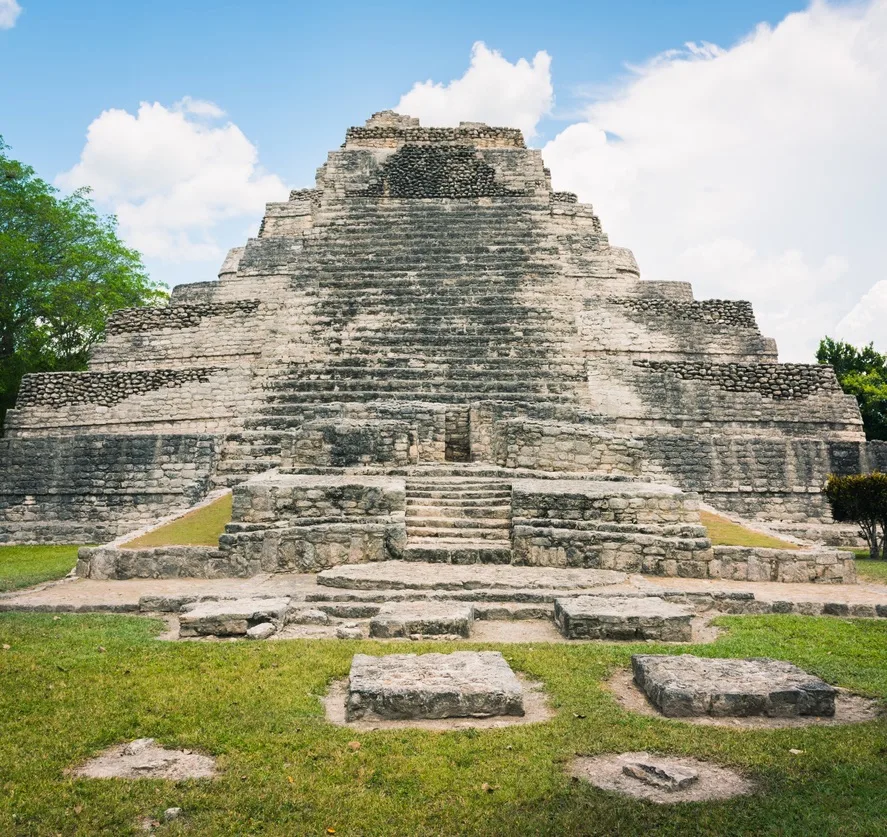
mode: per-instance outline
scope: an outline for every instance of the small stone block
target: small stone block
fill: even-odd
[[[581,596],[574,598],[556,599],[554,603],[555,621],[563,636],[569,639],[590,639],[684,641],[691,641],[694,612],[690,607],[672,603],[656,597]]]
[[[771,717],[834,716],[836,690],[820,679],[787,662],[763,658],[741,659],[709,659],[688,655],[636,655],[631,658],[635,682],[657,709],[667,717],[713,716],[718,717],[741,717],[761,715]]]
[[[425,636],[444,635],[457,635],[464,638],[469,637],[474,615],[473,605],[459,602],[412,602],[406,601],[384,605],[370,622],[370,636],[377,638],[407,637],[417,634]]]
[[[358,654],[353,657],[346,706],[346,719],[350,721],[364,718],[403,719],[437,719],[453,717],[485,717],[506,715],[523,716],[523,687],[500,652],[458,652],[450,654],[400,654],[375,657]]]
[[[698,781],[700,774],[696,771],[659,762],[631,762],[623,766],[623,774],[639,780],[650,785],[670,792],[686,789]]]
[[[181,637],[206,636],[245,636],[250,627],[269,621],[278,627],[283,624],[289,603],[289,599],[241,599],[204,602],[182,614],[179,620]]]
[[[248,639],[259,640],[267,639],[277,631],[277,627],[272,623],[266,622],[252,627],[247,630],[246,635]]]

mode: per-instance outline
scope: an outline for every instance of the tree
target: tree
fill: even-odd
[[[825,490],[826,495],[831,505],[833,517],[840,522],[853,522],[859,524],[863,536],[869,545],[871,558],[887,557],[884,550],[887,545],[887,474],[876,472],[864,474],[853,474],[845,476],[830,475]]]
[[[852,345],[826,337],[821,341],[815,357],[819,363],[832,365],[842,389],[847,393],[856,396],[862,416],[867,439],[887,440],[887,356],[876,351],[871,343],[860,350]]]
[[[118,237],[115,217],[99,215],[85,188],[63,197],[59,191],[35,175],[34,169],[7,156],[9,148],[0,136],[0,429],[6,410],[13,405],[23,375],[30,372],[84,370],[91,348],[101,335],[109,314],[118,308],[158,304],[167,298],[163,286],[150,280],[137,251],[127,248]]]

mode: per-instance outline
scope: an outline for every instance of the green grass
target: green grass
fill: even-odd
[[[178,545],[200,545],[215,546],[227,523],[232,519],[232,495],[229,493],[209,504],[187,514],[138,538],[123,544],[122,548],[130,549]]]
[[[799,549],[797,545],[772,536],[756,532],[716,514],[705,511],[700,511],[700,516],[702,523],[706,528],[713,545],[792,549]]]
[[[887,584],[887,560],[873,560],[868,557],[870,553],[868,550],[854,550],[856,569],[861,580]]]
[[[27,545],[25,546],[0,546],[0,593],[31,586],[47,581],[62,578],[76,565],[78,545]]]
[[[0,615],[0,683],[0,835],[133,835],[140,816],[159,816],[166,807],[182,806],[187,819],[159,828],[158,834],[233,835],[350,835],[802,835],[873,835],[887,832],[887,719],[858,726],[752,730],[696,726],[623,712],[600,682],[638,650],[679,653],[674,647],[605,644],[500,646],[513,666],[544,682],[558,713],[549,723],[497,730],[440,732],[390,731],[359,733],[326,724],[319,699],[331,680],[346,676],[353,652],[403,652],[405,645],[379,642],[308,641],[205,643],[165,643],[154,639],[162,624],[134,616]],[[768,656],[791,660],[829,680],[869,695],[887,697],[887,621],[770,616],[721,618],[730,633],[695,651],[707,656]],[[611,795],[565,777],[564,766],[576,755],[645,749],[711,759],[744,770],[760,782],[760,794],[717,803],[662,806]],[[70,779],[62,771],[109,745],[149,735],[166,745],[198,749],[216,755],[222,773],[217,780],[177,782]],[[409,651],[453,650],[465,644],[410,644]],[[355,752],[347,744],[356,738],[363,745]]]

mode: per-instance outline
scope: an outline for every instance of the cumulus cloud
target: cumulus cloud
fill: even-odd
[[[87,184],[100,204],[118,215],[121,231],[128,243],[149,257],[171,262],[219,260],[226,250],[214,238],[214,230],[221,222],[261,214],[266,201],[286,199],[287,190],[279,178],[259,167],[257,149],[234,123],[216,121],[225,114],[216,104],[187,97],[170,107],[143,102],[135,115],[120,109],[106,110],[91,123],[79,162],[70,170],[58,176],[57,184],[69,190]]]
[[[883,205],[887,184],[887,158],[882,151],[887,121],[887,0],[847,6],[817,2],[773,27],[761,25],[732,48],[691,44],[655,57],[591,103],[582,120],[567,127],[542,149],[556,188],[573,190],[596,207],[613,242],[634,248],[645,279],[692,280],[697,297],[717,296],[752,299],[763,331],[778,340],[782,359],[810,361],[821,336],[840,332],[845,339],[887,345],[882,326],[887,314],[887,263],[883,243]]]
[[[415,84],[409,92],[402,96],[396,108],[398,112],[420,118],[423,124],[437,126],[455,126],[461,121],[480,121],[495,125],[520,128],[527,136],[533,136],[541,118],[551,111],[553,100],[550,56],[544,50],[537,53],[530,62],[522,58],[512,64],[499,53],[479,41],[473,45],[469,67],[462,77],[445,84],[428,81]]]
[[[0,29],[10,29],[14,27],[22,9],[17,0],[0,0]]]

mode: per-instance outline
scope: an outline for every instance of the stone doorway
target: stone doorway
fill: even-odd
[[[468,408],[447,408],[445,416],[445,460],[449,462],[470,462],[470,420]]]

